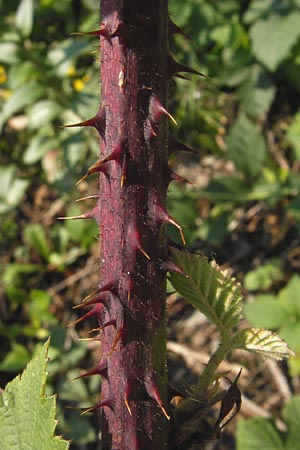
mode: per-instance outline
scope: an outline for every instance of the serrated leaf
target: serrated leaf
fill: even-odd
[[[69,447],[69,443],[54,435],[56,425],[55,414],[55,396],[45,397],[46,369],[46,365],[49,342],[48,340],[43,347],[39,355],[30,362],[24,372],[7,385],[5,390],[0,397],[0,445],[2,450],[25,450],[23,449],[38,450],[44,449],[51,450],[67,450]]]
[[[268,69],[272,72],[276,70],[280,63],[289,56],[289,53],[293,45],[296,43],[300,36],[300,12],[294,10],[287,14],[270,14],[266,20],[260,20],[254,23],[250,30],[250,35],[252,42],[252,48],[254,56]]]
[[[215,324],[221,329],[234,327],[239,321],[242,307],[241,298],[241,289],[239,283],[233,278],[219,268],[214,262],[210,263],[207,258],[201,255],[192,253],[186,250],[181,250],[170,248],[170,255],[172,260],[189,278],[173,271],[170,275],[171,282],[174,287],[183,297],[208,318],[211,322]]]
[[[240,114],[238,118],[231,128],[227,137],[226,142],[228,149],[228,156],[234,163],[237,169],[242,172],[247,176],[255,176],[260,170],[266,156],[266,146],[265,141],[261,133],[257,129],[254,123],[243,114]]]
[[[265,358],[272,358],[277,360],[281,360],[290,356],[294,354],[289,348],[286,343],[275,333],[271,331],[263,329],[257,328],[247,328],[236,333],[232,341],[232,348],[240,349],[249,351],[257,354]]]

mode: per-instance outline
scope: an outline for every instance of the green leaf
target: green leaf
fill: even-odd
[[[20,30],[23,35],[23,36],[28,37],[31,33],[33,26],[33,22],[34,4],[33,0],[21,0],[20,4],[17,10],[16,15],[15,22],[16,20],[16,27]]]
[[[250,177],[254,176],[259,172],[266,157],[266,146],[265,141],[261,133],[257,129],[253,122],[247,118],[244,114],[240,114],[238,118],[231,128],[227,137],[226,141],[228,148],[228,156],[234,163],[237,169],[244,173],[245,175]]]
[[[171,282],[175,289],[189,302],[202,313],[206,315],[209,320],[223,330],[235,326],[240,320],[242,306],[241,299],[241,289],[239,283],[233,278],[219,268],[214,262],[209,263],[205,256],[192,253],[186,250],[180,250],[171,248],[170,253],[172,261],[187,275],[185,276],[173,271],[170,276]]]
[[[26,240],[33,249],[47,262],[49,262],[50,254],[51,254],[51,250],[47,241],[46,235],[44,230],[42,226],[38,224],[28,225],[25,229],[24,234]]]
[[[295,353],[291,350],[290,350],[285,341],[282,339],[275,333],[268,330],[257,328],[247,328],[236,333],[232,341],[232,348],[240,349],[249,351],[257,354],[265,358],[273,358],[277,360],[281,360],[290,356]]]
[[[25,191],[29,184],[29,180],[23,180],[16,177],[16,168],[14,165],[10,165],[6,167],[0,167],[0,183],[1,187],[0,194],[0,214],[5,213],[9,211],[18,205]]]
[[[74,41],[74,39],[65,39],[61,45],[56,45],[55,48],[50,50],[48,54],[48,58],[50,63],[55,67],[55,75],[62,77],[64,77],[67,75],[67,71],[70,66],[74,64],[74,60],[79,56],[85,52],[90,49],[90,42],[86,40],[80,40]]]
[[[53,118],[57,118],[62,110],[61,106],[58,102],[51,100],[41,100],[33,105],[28,112],[29,118],[29,127],[33,130],[40,128],[41,126],[50,122]]]
[[[53,138],[52,139],[42,134],[36,134],[30,141],[28,146],[25,151],[23,155],[23,162],[26,164],[33,164],[40,160],[44,155],[48,151],[57,148],[58,144],[57,139]]]
[[[274,72],[282,61],[287,58],[292,47],[300,37],[300,12],[294,10],[287,14],[271,14],[264,20],[260,20],[254,23],[250,30],[250,35],[252,42],[252,48],[254,56],[268,69],[272,72]]]
[[[30,362],[22,375],[15,378],[12,382],[8,383],[4,392],[0,397],[0,442],[2,450],[23,450],[26,448],[33,450],[41,450],[41,448],[49,450],[67,450],[70,444],[59,437],[53,436],[57,422],[55,419],[55,396],[49,397],[45,397],[46,369],[47,354],[49,345],[49,341],[47,341],[39,355]]]
[[[280,303],[284,308],[288,314],[296,317],[300,321],[300,279],[299,275],[295,274],[291,278],[288,283],[279,293],[279,299]]]
[[[44,291],[35,289],[30,292],[29,299],[30,301],[28,311],[29,316],[34,327],[37,328],[41,327],[43,322],[51,323],[55,322],[55,318],[53,316],[50,311],[50,306],[52,298],[51,298],[50,294]]]
[[[292,316],[289,319],[289,322],[286,318],[285,321],[279,329],[280,334],[282,337],[295,352],[299,352],[300,350],[300,323],[299,318],[296,318]]]
[[[35,82],[31,82],[26,85],[24,85],[14,91],[13,95],[9,99],[4,105],[1,112],[0,117],[0,129],[8,118],[25,107],[33,103],[44,94],[44,88]]]
[[[247,273],[244,279],[244,284],[247,289],[252,290],[256,290],[261,289],[265,290],[272,286],[273,283],[282,279],[284,275],[282,269],[282,264],[280,260],[274,259],[252,270]]]
[[[2,361],[0,365],[0,370],[8,372],[17,372],[24,369],[25,365],[30,359],[30,352],[21,344],[14,342],[12,344],[12,348]]]
[[[0,62],[2,62],[8,64],[15,64],[19,62],[18,51],[18,46],[16,43],[12,42],[3,42],[1,43],[0,44]]]
[[[248,303],[244,305],[244,309],[245,315],[248,321],[255,326],[267,328],[274,329],[278,327],[287,320],[287,315],[282,307],[279,301],[275,296],[268,294],[263,294],[256,297],[253,301]]]
[[[286,450],[294,450],[299,447],[300,437],[300,429],[299,425],[300,421],[300,397],[292,397],[288,404],[284,408],[283,413],[283,417],[288,427],[286,445]]]
[[[240,98],[243,110],[251,116],[255,117],[259,117],[268,112],[269,109],[275,97],[275,88],[270,78],[262,67],[258,65],[251,66],[250,76],[247,79],[241,86],[238,93],[238,97]]]
[[[294,155],[295,159],[300,160],[300,114],[299,112],[293,117],[293,121],[292,124],[288,127],[287,134],[286,136],[288,141],[293,145]]]
[[[249,187],[244,181],[237,177],[231,176],[222,176],[213,180],[212,180],[206,188],[200,191],[200,194],[202,197],[210,199],[216,202],[229,201],[242,203],[248,201]]]
[[[272,421],[267,419],[259,418],[255,418],[248,420],[239,420],[237,428],[237,450],[286,450],[285,446],[281,439],[279,434]]]

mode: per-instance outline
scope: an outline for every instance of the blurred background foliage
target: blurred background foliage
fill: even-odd
[[[170,126],[171,135],[195,150],[193,154],[177,153],[170,158],[172,167],[193,184],[173,183],[170,189],[169,208],[175,218],[182,223],[189,247],[200,250],[231,270],[243,284],[246,300],[245,312],[250,323],[280,331],[297,355],[288,362],[287,375],[296,379],[300,373],[300,277],[299,201],[300,129],[300,0],[228,0],[224,1],[192,0],[171,0],[170,7],[172,18],[192,39],[177,35],[171,41],[171,52],[176,60],[203,73],[206,77],[189,76],[190,80],[178,79],[171,84],[169,109],[179,123],[178,127]],[[0,332],[2,344],[0,351],[1,387],[19,372],[42,344],[47,336],[51,335],[49,391],[58,392],[60,428],[66,438],[72,437],[74,449],[96,449],[96,419],[81,416],[75,408],[87,407],[94,402],[99,388],[98,380],[66,382],[80,374],[80,369],[96,359],[99,346],[78,341],[78,337],[86,337],[86,326],[64,327],[78,317],[71,308],[97,285],[98,240],[96,226],[88,221],[58,222],[57,217],[85,212],[86,207],[74,199],[96,193],[97,177],[74,188],[74,184],[95,160],[98,153],[97,135],[90,130],[60,128],[62,124],[78,122],[95,114],[99,101],[99,62],[97,52],[97,40],[70,34],[97,29],[99,18],[99,0],[0,0],[0,130],[0,218],[1,271]],[[180,239],[171,227],[169,233],[174,240]]]

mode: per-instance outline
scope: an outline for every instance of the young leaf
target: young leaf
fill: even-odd
[[[275,333],[268,330],[256,328],[247,328],[236,333],[232,341],[232,348],[240,349],[245,350],[255,353],[261,356],[267,358],[273,358],[277,360],[281,360],[290,356],[294,354],[292,350],[290,350],[285,341],[284,341]]]
[[[17,376],[14,380],[7,384],[6,389],[0,397],[0,444],[2,450],[22,450],[26,448],[33,450],[39,450],[42,448],[49,450],[67,450],[70,444],[57,436],[53,436],[57,421],[55,419],[55,396],[45,397],[46,369],[47,354],[49,345],[47,340],[38,356],[31,361],[21,376]]]
[[[172,284],[177,291],[187,299],[193,306],[206,315],[209,320],[215,324],[221,329],[234,327],[239,321],[242,307],[241,298],[241,288],[234,278],[229,277],[227,273],[221,270],[215,263],[211,263],[202,255],[190,253],[189,251],[171,248],[170,251],[172,261],[187,275],[187,277],[175,272],[171,273],[170,277]]]

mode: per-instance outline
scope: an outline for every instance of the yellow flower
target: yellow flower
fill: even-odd
[[[75,79],[73,85],[75,90],[79,92],[83,90],[84,86],[84,83],[82,79]]]

